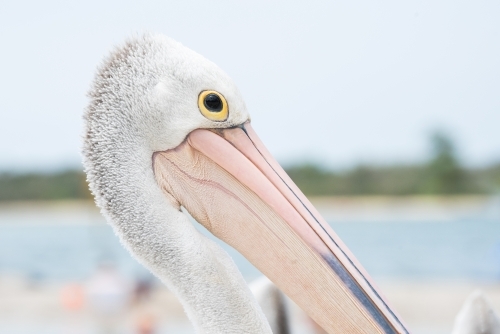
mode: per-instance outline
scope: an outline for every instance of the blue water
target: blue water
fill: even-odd
[[[442,279],[500,280],[500,222],[484,220],[469,220],[465,221],[439,222],[416,222],[338,223],[331,225],[372,276],[387,278]]]
[[[374,278],[393,279],[460,279],[494,281],[500,280],[500,222],[491,220],[471,220],[464,221],[444,222],[387,222],[333,223],[333,228]],[[147,276],[147,271],[138,264],[123,248],[109,226],[105,224],[64,224],[28,223],[19,224],[14,221],[1,221],[0,226],[0,274],[21,274],[33,280],[49,280],[53,281],[74,280],[86,280],[100,263],[113,263],[124,273],[132,277]],[[247,280],[252,280],[260,273],[238,253],[224,244],[223,246],[231,255]]]

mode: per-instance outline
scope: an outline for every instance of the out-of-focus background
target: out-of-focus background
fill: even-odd
[[[381,287],[384,294],[415,333],[449,333],[462,303],[474,289],[481,289],[496,310],[500,312],[500,76],[500,3],[496,1],[425,1],[347,2],[293,1],[209,2],[195,1],[159,2],[90,1],[78,3],[54,1],[20,1],[0,4],[0,88],[3,93],[0,102],[0,333],[194,333],[175,297],[125,251],[92,202],[80,161],[82,114],[87,102],[86,93],[101,58],[128,36],[146,31],[165,33],[217,63],[235,80],[246,100],[254,126],[261,138]],[[235,251],[226,246],[248,282],[261,274]],[[312,329],[297,312],[295,333],[312,333]]]

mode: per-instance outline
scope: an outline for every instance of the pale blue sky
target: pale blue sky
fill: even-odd
[[[160,32],[169,35],[215,62],[234,79],[245,97],[255,128],[272,153],[282,162],[291,162],[306,157],[340,168],[363,162],[385,163],[422,161],[428,154],[427,137],[432,129],[441,128],[450,132],[457,141],[462,159],[469,165],[484,165],[500,159],[500,2],[496,1],[273,1],[218,1],[211,3],[204,1],[87,1],[76,4],[60,1],[17,1],[0,5],[1,56],[0,63],[0,170],[50,168],[79,164],[80,137],[82,130],[81,113],[87,102],[85,95],[97,64],[110,49],[132,33],[144,31]]]

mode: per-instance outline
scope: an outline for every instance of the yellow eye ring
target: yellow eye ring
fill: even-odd
[[[199,109],[203,116],[210,120],[215,121],[225,121],[228,117],[228,107],[226,99],[221,94],[216,91],[210,90],[202,91],[199,95],[198,101],[198,105]]]

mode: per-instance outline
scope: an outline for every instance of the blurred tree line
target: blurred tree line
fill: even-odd
[[[307,195],[323,196],[328,195],[421,195],[441,194],[445,195],[458,194],[481,194],[496,193],[500,191],[500,163],[491,167],[480,169],[467,169],[462,166],[457,158],[453,142],[445,135],[441,133],[436,133],[431,137],[432,149],[432,158],[426,163],[418,165],[403,165],[380,167],[362,165],[350,170],[342,172],[337,172],[325,169],[313,164],[306,164],[291,166],[286,171],[302,191]],[[35,200],[91,199],[84,173],[76,170],[71,170],[47,174],[18,174],[6,173],[0,174],[0,201]]]
[[[484,194],[500,192],[500,164],[481,169],[464,169],[457,158],[454,145],[450,138],[441,132],[436,132],[431,136],[432,152],[432,158],[426,163],[418,165],[404,165],[377,167],[362,165],[344,172],[335,172],[323,169],[313,164],[307,164],[290,167],[286,171],[302,191],[307,195],[427,195],[476,194]]]
[[[82,171],[72,170],[52,173],[38,173],[20,174],[4,173],[0,174],[0,201],[38,200],[52,200],[75,199],[91,199],[92,197],[88,188],[85,175]]]

